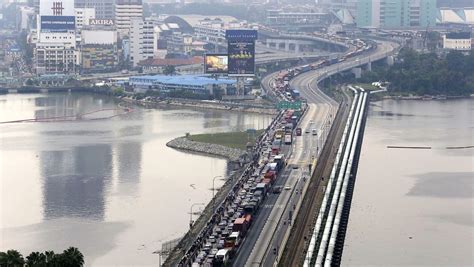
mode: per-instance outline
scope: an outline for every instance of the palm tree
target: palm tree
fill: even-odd
[[[84,257],[82,253],[78,250],[79,249],[74,247],[70,247],[62,253],[62,259],[61,263],[64,263],[65,266],[76,267],[80,267],[84,265]]]
[[[42,267],[46,266],[46,257],[44,253],[35,252],[31,252],[29,256],[26,257],[26,264],[28,267],[33,266],[38,267]]]
[[[15,267],[19,266],[23,266],[25,262],[23,256],[16,250],[8,250],[6,253],[6,266],[11,267],[9,266]]]
[[[0,252],[0,266],[6,266],[7,262],[7,254],[4,252]]]
[[[56,257],[56,253],[55,255],[54,251],[45,251],[44,256],[45,254],[45,260],[47,265],[50,266],[54,266],[55,259]]]

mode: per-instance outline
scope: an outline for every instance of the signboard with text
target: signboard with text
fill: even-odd
[[[114,24],[114,20],[110,19],[90,19],[89,21],[89,25],[98,25],[113,26]]]
[[[301,104],[303,104],[299,101],[293,102],[285,101],[281,101],[277,104],[277,108],[280,110],[290,109],[297,110],[301,109]]]
[[[42,16],[40,17],[41,23],[41,31],[62,32],[66,32],[71,30],[75,30],[75,17],[73,16]]]

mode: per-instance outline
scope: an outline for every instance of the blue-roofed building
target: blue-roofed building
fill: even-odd
[[[169,93],[175,91],[182,91],[202,95],[222,95],[235,94],[235,88],[236,80],[225,78],[214,78],[202,75],[180,75],[176,76],[156,75],[148,75],[146,76],[138,76],[130,77],[129,81],[129,85],[133,87],[136,92],[144,92],[148,90],[157,90],[162,93]]]

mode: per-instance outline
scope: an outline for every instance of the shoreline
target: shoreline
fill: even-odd
[[[168,106],[179,107],[205,109],[209,110],[209,109],[225,111],[243,112],[263,114],[270,115],[277,115],[279,110],[275,109],[253,107],[245,106],[234,103],[210,102],[205,102],[197,100],[185,99],[167,99],[158,102],[154,101],[138,100],[125,97],[121,98],[122,97],[112,96],[114,98],[120,101],[141,106],[147,108],[170,107]]]
[[[114,95],[111,90],[102,88],[92,87],[78,87],[74,88],[58,87],[56,88],[52,87],[50,88],[21,88],[17,89],[11,88],[0,88],[0,95],[17,94],[58,93],[71,93],[75,92],[82,93],[87,93],[103,95],[107,95],[117,100],[149,108],[166,107],[172,106],[177,107],[183,107],[205,109],[210,109],[228,111],[255,113],[271,115],[278,115],[278,110],[270,105],[262,105],[250,103],[244,103],[216,101],[207,101],[184,98],[168,98],[158,101],[138,100],[127,97]]]

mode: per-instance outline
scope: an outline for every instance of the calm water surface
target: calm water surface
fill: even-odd
[[[346,266],[474,266],[474,149],[456,150],[447,150],[446,146],[463,146],[474,145],[474,100],[459,100],[443,102],[427,101],[385,101],[373,103],[370,108],[355,188],[342,262]],[[432,150],[387,149],[387,145],[416,146],[433,146]]]
[[[187,132],[195,133],[218,132],[251,128],[265,128],[271,121],[271,116],[215,111],[198,111],[186,109],[148,110],[136,107],[132,113],[104,120],[17,123],[0,125],[0,251],[14,248],[27,255],[32,251],[54,250],[58,252],[70,246],[77,246],[85,255],[87,264],[96,266],[119,265],[157,265],[159,257],[151,252],[161,248],[161,242],[179,237],[186,232],[190,218],[189,210],[192,203],[210,201],[213,176],[230,174],[225,160],[180,152],[167,147],[166,142]],[[110,98],[96,95],[74,94],[0,95],[0,121],[73,115],[101,109],[115,109],[118,105]],[[104,110],[84,117],[88,119],[108,117],[117,113],[112,110]]]

